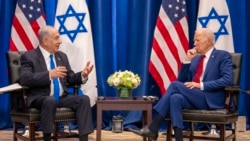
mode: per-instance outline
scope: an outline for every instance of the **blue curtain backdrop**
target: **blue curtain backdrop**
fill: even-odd
[[[161,2],[161,0],[88,0],[88,5],[90,13],[94,44],[98,85],[98,96],[116,96],[116,90],[108,85],[106,81],[110,74],[117,70],[130,70],[140,75],[142,82],[140,86],[137,89],[133,90],[133,95],[137,96],[148,95],[155,95],[160,97],[160,93],[158,88],[154,81],[150,76],[148,70],[148,64],[150,57],[151,48],[153,33]],[[247,0],[236,1],[232,0],[227,0],[231,16],[234,39],[235,51],[243,54],[241,78],[241,86],[243,89],[250,89],[249,83],[247,83],[250,78],[250,74],[246,73],[250,68],[250,64],[245,62],[250,59],[250,49],[248,49],[249,43],[246,41],[250,34],[250,28],[247,26],[250,22],[248,17],[250,16],[250,2]],[[6,60],[6,52],[9,47],[9,42],[12,20],[17,0],[0,0],[0,40],[0,79],[1,77],[0,87],[8,85],[8,78]],[[118,114],[125,116],[125,126],[140,126],[141,114],[139,111],[127,112],[116,111],[112,112],[107,111],[104,114],[103,128],[110,129],[111,117]],[[187,4],[190,42],[190,47],[193,47],[193,35],[196,25],[196,20],[198,8],[199,0],[186,0]],[[12,127],[10,117],[9,94],[4,94],[0,96],[1,105],[0,110],[0,129],[3,129]],[[44,0],[46,20],[49,25],[53,25],[56,8],[57,0]],[[240,114],[246,116],[248,120],[248,126],[250,123],[249,119],[250,113],[250,106],[246,103],[250,101],[250,96],[246,95],[242,93],[240,99]],[[95,112],[95,107],[93,107],[93,111]]]

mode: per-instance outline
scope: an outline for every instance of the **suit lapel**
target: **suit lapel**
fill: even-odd
[[[210,70],[213,65],[213,63],[216,59],[216,49],[214,49],[211,54],[208,60],[205,70],[203,78],[203,81],[205,79],[208,72],[208,71],[210,67]]]
[[[38,58],[38,61],[43,71],[44,69],[44,71],[48,70],[46,64],[46,63],[42,54],[41,49],[40,51],[39,47],[37,47],[36,50]]]
[[[55,53],[54,56],[55,54],[55,60],[58,68],[58,66],[65,66],[63,63],[61,56],[60,57],[59,53]],[[61,85],[62,83],[63,90],[66,91],[67,91],[66,85],[63,80],[62,77],[60,80],[59,78]]]
[[[55,53],[55,58],[57,66],[63,66],[62,59],[58,53]]]

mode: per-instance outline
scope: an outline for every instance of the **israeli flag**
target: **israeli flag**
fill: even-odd
[[[231,21],[229,12],[226,0],[200,0],[198,15],[197,22],[197,29],[202,28],[208,28],[212,30],[214,32],[216,40],[215,46],[217,49],[226,50],[229,52],[234,53],[233,37],[231,25]]]
[[[93,45],[91,26],[90,22],[90,18],[88,8],[85,0],[58,0],[55,21],[55,26],[58,30],[61,35],[62,43],[60,47],[60,50],[67,54],[72,69],[76,72],[82,71],[88,61],[90,61],[94,66],[93,71],[89,74],[87,83],[81,86],[81,88],[84,94],[88,95],[91,101],[91,106],[95,105],[95,101],[97,96],[97,89],[96,87],[97,83],[96,76],[95,61]]]

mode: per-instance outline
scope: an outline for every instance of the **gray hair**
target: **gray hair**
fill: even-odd
[[[38,32],[38,37],[39,43],[42,43],[43,38],[47,37],[48,39],[50,37],[50,33],[53,28],[54,30],[54,27],[50,26],[46,26],[41,28],[40,28]]]
[[[205,34],[204,35],[208,40],[209,41],[214,45],[215,43],[215,38],[214,33],[211,29],[207,28],[202,28],[195,31],[198,32]]]

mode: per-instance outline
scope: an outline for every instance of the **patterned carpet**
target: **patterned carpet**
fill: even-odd
[[[102,141],[141,141],[142,139],[141,137],[134,134],[130,132],[124,131],[121,133],[114,133],[111,131],[104,131],[103,129],[102,134]],[[0,141],[12,141],[12,130],[0,130]],[[250,137],[249,135],[250,131],[246,131],[244,132],[237,132],[237,141],[250,141]],[[95,132],[89,135],[89,141],[95,141],[96,139],[96,134]],[[164,141],[166,140],[166,136],[161,133],[159,133],[159,136],[158,141]],[[59,139],[59,141],[78,141],[78,139],[74,138],[76,139]],[[199,134],[201,133],[197,132],[195,133]],[[185,141],[188,141],[186,138]],[[41,133],[38,134],[41,135]],[[197,141],[199,141],[198,139]]]

